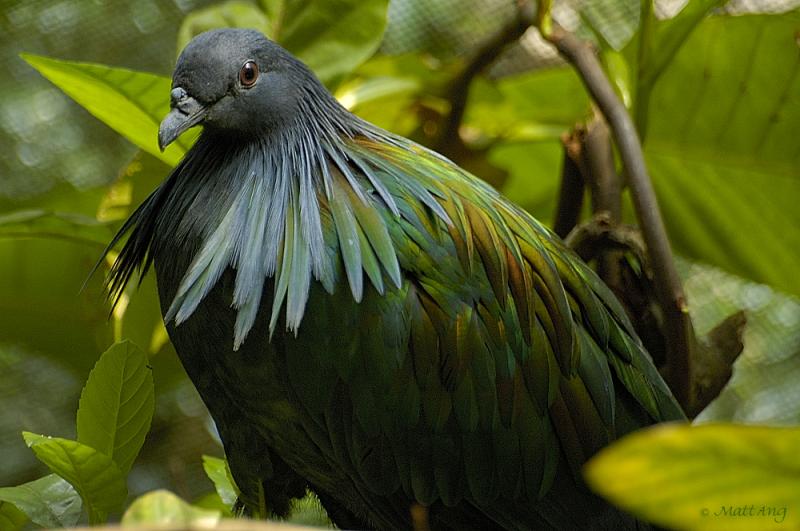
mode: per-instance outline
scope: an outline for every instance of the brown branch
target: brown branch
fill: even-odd
[[[484,43],[474,54],[463,69],[452,81],[447,92],[447,98],[450,102],[450,110],[444,118],[442,128],[435,149],[446,156],[453,152],[458,150],[462,143],[459,133],[460,126],[466,109],[470,86],[475,77],[493,62],[508,45],[518,40],[532,24],[535,19],[533,5],[527,0],[516,0],[517,8],[515,18]]]
[[[564,239],[578,223],[583,203],[584,191],[584,171],[580,166],[582,159],[582,147],[584,131],[579,125],[571,133],[562,137],[563,153],[563,159],[561,183],[553,228],[555,233]]]
[[[653,269],[659,302],[665,314],[665,326],[668,344],[668,366],[667,380],[676,396],[683,406],[688,405],[691,379],[691,352],[694,345],[694,335],[682,286],[675,267],[671,250],[664,225],[645,163],[640,141],[633,122],[627,110],[617,96],[590,44],[580,40],[560,27],[555,27],[546,37],[577,70],[590,94],[604,115],[614,135],[626,171],[635,209],[648,251]]]
[[[593,213],[607,212],[611,223],[615,225],[621,222],[622,183],[616,169],[608,126],[600,113],[595,111],[595,118],[589,122],[584,139],[584,153],[586,172],[585,177],[590,190],[592,202]],[[619,263],[619,252],[609,251],[600,254],[597,263],[597,270],[599,275],[613,290],[618,291],[624,289]]]
[[[645,246],[638,230],[628,225],[620,225],[613,222],[609,213],[605,211],[596,214],[587,221],[575,227],[564,240],[566,245],[576,252],[583,261],[588,262],[595,259],[607,250],[620,251],[629,251],[638,257],[645,255]]]
[[[743,338],[747,320],[745,312],[740,310],[729,316],[713,328],[700,344],[695,353],[694,363],[695,377],[693,384],[690,404],[686,412],[691,419],[696,416],[704,409],[719,395],[732,376],[732,366],[742,352],[744,347]]]
[[[621,206],[622,184],[619,176],[616,171],[608,127],[603,117],[598,115],[588,124],[584,140],[584,152],[587,170],[592,179],[587,179],[590,188],[594,214],[603,211],[609,212],[611,223],[619,223],[621,219]]]

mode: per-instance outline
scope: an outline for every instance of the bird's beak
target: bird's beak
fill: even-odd
[[[187,94],[184,90],[178,87],[172,90],[171,97],[171,110],[161,123],[159,128],[158,137],[158,142],[161,152],[185,131],[201,122],[205,118],[208,108]]]

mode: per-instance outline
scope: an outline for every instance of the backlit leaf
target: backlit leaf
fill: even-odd
[[[92,114],[137,146],[172,166],[176,165],[197,135],[197,130],[189,131],[162,153],[156,145],[159,123],[169,111],[169,97],[171,80],[167,77],[116,67],[87,63],[66,61],[28,54],[22,54],[22,58],[49,80]]]
[[[586,465],[586,479],[594,490],[619,506],[646,520],[669,528],[707,530],[797,529],[800,524],[800,460],[796,451],[800,444],[800,429],[717,424],[696,426],[682,425],[664,425],[631,434],[603,450]]]

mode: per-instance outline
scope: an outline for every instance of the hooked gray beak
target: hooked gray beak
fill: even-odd
[[[205,117],[207,113],[207,108],[192,97],[188,95],[184,89],[179,86],[171,90],[171,110],[161,123],[159,128],[158,137],[158,144],[161,152],[185,131],[201,122]]]

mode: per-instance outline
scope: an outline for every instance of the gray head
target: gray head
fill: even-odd
[[[159,145],[162,150],[188,128],[200,124],[211,130],[222,130],[228,135],[251,136],[295,122],[298,114],[315,106],[338,107],[335,101],[307,67],[284,49],[255,30],[233,29],[220,29],[206,32],[194,38],[181,53],[174,70],[171,97],[171,111],[161,124],[159,131]]]

